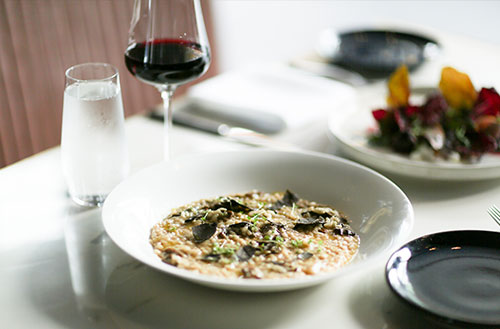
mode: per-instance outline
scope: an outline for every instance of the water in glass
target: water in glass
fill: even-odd
[[[92,75],[88,79],[85,75],[77,78],[72,78],[71,74],[77,75],[78,70],[69,69],[67,73],[67,84],[64,94],[64,104],[61,147],[61,152],[63,171],[67,183],[70,196],[78,204],[88,206],[100,206],[113,188],[127,176],[129,169],[128,152],[124,128],[124,118],[122,100],[117,71],[113,68],[116,72],[115,78]],[[106,65],[104,64],[82,64],[86,65]]]

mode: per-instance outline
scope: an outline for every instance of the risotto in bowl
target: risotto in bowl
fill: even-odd
[[[413,221],[413,209],[405,194],[389,180],[374,171],[349,161],[332,156],[309,152],[297,152],[255,149],[251,150],[201,154],[181,158],[144,169],[122,183],[110,194],[103,207],[103,221],[106,232],[121,249],[140,261],[159,270],[197,283],[224,289],[246,291],[279,291],[315,285],[356,270],[372,262],[382,262],[409,234]]]

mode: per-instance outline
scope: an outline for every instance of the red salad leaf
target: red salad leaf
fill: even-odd
[[[494,88],[482,88],[480,92],[476,103],[471,114],[472,118],[476,118],[485,115],[496,116],[500,115],[500,96]]]
[[[497,140],[493,137],[489,135],[482,133],[480,133],[476,141],[473,145],[473,149],[477,150],[478,152],[485,153],[492,152],[498,149],[498,144]]]
[[[423,124],[427,126],[433,126],[439,123],[443,117],[448,108],[448,105],[444,97],[440,94],[436,94],[429,97],[426,102],[421,108],[419,112],[419,117]]]
[[[383,109],[372,110],[372,115],[376,121],[380,121],[384,119],[387,115],[387,110]]]
[[[418,114],[419,111],[420,113],[420,107],[411,105],[409,105],[405,108],[405,112],[406,116],[410,117],[416,114]]]

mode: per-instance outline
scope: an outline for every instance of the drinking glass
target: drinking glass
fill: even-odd
[[[118,70],[111,65],[103,63],[86,63],[71,67],[66,72],[66,84],[64,95],[61,147],[62,168],[71,198],[79,205],[88,206],[100,206],[113,188],[127,176],[129,169],[129,160],[124,125],[124,117]]]
[[[135,0],[129,33],[128,47],[125,52],[125,62],[129,71],[141,81],[157,88],[161,94],[164,111],[164,159],[168,160],[170,156],[170,132],[172,124],[172,119],[170,102],[176,87],[197,78],[206,72],[210,63],[210,50],[199,0]]]

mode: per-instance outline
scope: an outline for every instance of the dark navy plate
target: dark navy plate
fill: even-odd
[[[488,231],[448,231],[424,236],[408,243],[395,252],[390,258],[386,266],[386,279],[393,292],[407,302],[448,323],[466,326],[478,326],[482,328],[500,327],[500,233]]]
[[[432,58],[439,53],[440,47],[437,41],[429,37],[420,34],[391,30],[361,29],[336,33],[330,30],[325,31],[320,39],[318,50],[319,54],[334,64],[362,74],[365,76],[374,78],[387,76],[394,71],[400,65],[404,64],[411,70],[415,69],[427,60]]]

